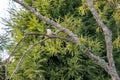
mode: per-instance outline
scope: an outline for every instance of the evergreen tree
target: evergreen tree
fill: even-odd
[[[105,72],[106,71],[94,63],[91,59],[88,58],[81,49],[81,45],[73,45],[73,44],[63,40],[57,39],[49,39],[35,46],[29,51],[24,59],[21,64],[20,68],[17,73],[13,76],[12,77],[13,80],[62,80],[111,80],[109,75]],[[79,36],[80,41],[81,39],[81,44],[84,44],[88,49],[92,51],[97,55],[106,60],[107,60],[106,53],[106,45],[103,44],[105,44],[103,31],[97,26],[99,26],[96,22],[94,18],[86,6],[86,2],[83,0],[51,0],[24,0],[28,5],[34,7],[37,11],[43,15],[52,19],[66,28],[69,29]],[[14,30],[11,31],[12,36],[14,39],[13,46],[27,33],[33,32],[37,34],[37,33],[41,33],[46,34],[46,29],[49,28],[54,32],[56,31],[56,28],[54,28],[43,21],[39,20],[36,16],[22,7],[20,11],[18,12],[11,10],[11,22],[8,23],[9,27],[10,27]],[[103,0],[99,0],[94,2],[96,8],[102,17],[102,19],[107,26],[112,30],[113,34],[113,54],[115,57],[115,61],[117,65],[117,70],[119,70],[120,70],[119,63],[119,47],[119,25],[120,21],[118,18],[119,10],[115,9],[116,8],[111,7],[108,2]],[[47,38],[41,35],[27,35],[29,36],[25,37],[23,41],[21,42],[16,50],[14,57],[14,62],[12,62],[9,66],[9,78],[18,63],[18,62],[21,57],[27,50],[32,44],[36,43],[41,40]],[[67,38],[69,38],[69,36],[63,33],[56,34]],[[10,53],[13,48],[12,46],[9,51],[10,51]],[[117,4],[113,4],[111,5],[115,5]],[[119,71],[117,72],[120,73]]]

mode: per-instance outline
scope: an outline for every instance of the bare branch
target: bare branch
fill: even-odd
[[[101,18],[97,12],[93,4],[93,1],[91,0],[87,0],[88,4],[90,8],[91,12],[96,20],[98,24],[99,24],[103,31],[105,36],[105,38],[107,49],[107,55],[109,63],[110,66],[114,68],[115,68],[113,57],[112,52],[112,33],[111,32],[106,25],[102,22]]]
[[[31,35],[42,36],[47,36],[48,38],[48,35],[38,32],[31,32],[29,33],[25,33],[25,35]]]
[[[109,28],[105,25],[101,19],[101,18],[97,12],[97,11],[94,6],[93,4],[93,0],[86,0],[90,9],[90,10],[93,15],[93,16],[96,20],[99,25],[102,29],[104,33],[106,45],[107,49],[106,47],[107,51],[107,56],[109,65],[109,69],[107,70],[108,74],[110,74],[113,80],[120,80],[119,76],[118,75],[116,70],[115,65],[113,58],[112,51],[112,34]]]
[[[10,80],[11,80],[12,76],[18,71],[23,60],[26,55],[27,55],[28,51],[29,51],[34,47],[40,43],[46,40],[50,39],[51,38],[48,38],[41,40],[38,42],[30,46],[24,53],[20,59],[15,69],[11,75]]]
[[[8,64],[11,58],[15,53],[16,49],[19,45],[25,38],[27,36],[23,36],[21,40],[20,38],[20,40],[16,45],[7,59],[6,60]]]
[[[32,7],[31,7],[23,2],[18,0],[12,0],[15,2],[21,5],[34,14],[41,20],[45,21],[46,23],[51,25],[55,27],[61,31],[62,31],[71,37],[72,37],[73,41],[72,40],[73,43],[78,44],[79,42],[79,38],[76,36],[78,35],[76,35],[71,31],[70,30],[65,28],[59,24],[58,25],[55,21],[48,19],[50,18],[47,18],[39,13]]]
[[[6,63],[5,69],[5,73],[6,79],[4,80],[7,80],[7,75],[8,71],[7,68],[8,70],[8,65],[12,56],[15,54],[16,49],[19,45],[25,38],[27,36],[23,36],[22,40],[21,38],[20,40],[16,45],[9,56],[5,61],[4,59],[4,63]]]
[[[29,33],[24,34],[27,35],[33,35],[42,36],[40,35],[45,36],[46,36],[50,38],[56,38],[64,40],[68,42],[74,43],[72,39],[71,38],[67,38],[60,36],[54,35],[54,34],[50,36],[48,36],[48,35],[37,32],[31,32]]]
[[[85,54],[99,65],[104,69],[107,71],[109,70],[109,67],[107,62],[104,62],[106,61],[98,56],[94,55],[94,53],[92,51],[88,50],[88,48],[86,46],[82,45],[82,49]]]

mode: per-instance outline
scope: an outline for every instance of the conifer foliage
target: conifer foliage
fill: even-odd
[[[9,63],[8,66],[7,78],[11,78],[13,80],[109,80],[114,79],[111,76],[103,67],[99,66],[100,64],[97,65],[95,60],[91,60],[89,54],[85,55],[84,53],[90,51],[94,53],[94,55],[98,56],[102,59],[104,59],[106,63],[107,61],[107,53],[104,36],[104,33],[90,11],[87,2],[87,0],[22,0],[25,3],[36,11],[48,18],[63,26],[66,30],[67,31],[68,29],[74,33],[75,34],[76,34],[80,41],[77,45],[73,43],[72,44],[73,39],[71,36],[64,33],[65,31],[64,29],[60,31],[57,32],[57,28],[53,27],[53,25],[50,25],[44,21],[39,19],[35,14],[36,13],[32,13],[23,6],[22,7],[19,12],[13,9],[12,9],[8,12],[12,12],[11,15],[10,21],[6,22],[8,26],[13,29],[9,32],[11,33],[14,40],[11,46],[15,46],[16,43],[18,43],[17,46],[14,51],[14,54],[12,62]],[[120,45],[120,32],[119,34],[120,26],[119,27],[120,21],[118,17],[119,17],[120,13],[118,5],[119,0],[110,0],[112,1],[104,0],[93,0],[94,5],[101,18],[104,23],[113,33],[113,38],[112,42],[113,48],[113,54],[118,74],[120,75],[120,57],[119,59],[120,53],[120,49],[119,51]],[[45,34],[47,33],[46,29],[51,29],[53,33],[53,36],[51,37]],[[10,47],[12,48],[8,48],[10,53],[13,51],[14,47]],[[20,1],[20,0],[12,0],[15,1]],[[84,49],[83,47],[84,44]]]

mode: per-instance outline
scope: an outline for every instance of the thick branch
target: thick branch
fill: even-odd
[[[86,0],[90,9],[90,10],[97,22],[99,24],[102,29],[104,33],[105,39],[107,50],[107,55],[109,66],[108,65],[109,69],[107,70],[108,74],[110,74],[113,80],[120,80],[119,75],[118,75],[116,70],[115,65],[113,58],[112,51],[112,34],[110,30],[108,28],[103,22],[101,19],[101,18],[97,12],[93,4],[93,0]]]
[[[93,51],[88,50],[88,48],[86,46],[82,45],[83,52],[90,58],[94,61],[104,69],[106,70],[104,71],[108,71],[109,69],[107,61],[106,63],[105,61],[106,60],[102,59],[98,56],[94,55],[95,54],[91,52]]]
[[[112,33],[111,32],[106,25],[102,22],[101,18],[97,12],[93,4],[93,1],[91,0],[87,0],[87,2],[91,11],[91,12],[96,20],[98,24],[99,24],[103,31],[105,36],[106,45],[107,49],[107,58],[108,56],[109,65],[115,69],[115,66],[112,53]]]
[[[112,79],[113,80],[120,80],[120,79],[117,73],[113,68],[109,66],[107,62],[104,62],[106,61],[102,59],[98,56],[94,55],[94,53],[93,53],[89,50],[83,45],[82,47],[83,51],[83,53],[84,51],[86,55],[93,60],[99,65],[110,75],[111,75]]]
[[[71,37],[72,37],[73,40],[72,41],[73,43],[78,44],[79,42],[79,38],[76,36],[78,35],[76,35],[71,31],[70,30],[65,28],[59,24],[58,25],[55,21],[51,20],[48,18],[44,16],[39,13],[32,7],[31,7],[23,2],[18,0],[12,0],[15,2],[21,5],[34,14],[41,20],[45,21],[46,23],[51,25],[55,27],[61,31],[62,31]]]

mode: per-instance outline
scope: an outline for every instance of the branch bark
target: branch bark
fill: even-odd
[[[107,71],[111,76],[113,80],[120,80],[119,76],[118,75],[116,70],[115,65],[113,58],[112,51],[112,33],[109,28],[105,25],[101,19],[101,18],[97,12],[97,11],[94,6],[93,4],[93,0],[86,0],[90,9],[91,13],[92,13],[94,18],[95,18],[96,21],[102,29],[104,33],[106,45],[107,55],[109,66],[110,70],[111,69],[113,70]]]

